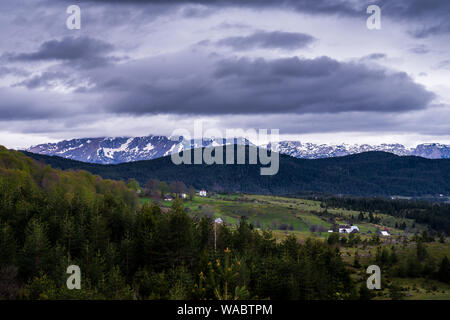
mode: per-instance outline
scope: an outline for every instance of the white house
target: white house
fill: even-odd
[[[173,199],[171,196],[167,195],[166,195],[164,199],[166,201],[172,201]]]
[[[223,220],[220,218],[216,218],[214,222],[217,224],[223,224]]]
[[[381,231],[381,235],[384,236],[390,236],[390,235],[388,231]]]
[[[206,190],[200,190],[198,194],[198,195],[202,197],[206,197],[207,195],[207,194]]]
[[[350,227],[347,226],[339,228],[339,233],[358,233],[360,232],[358,227],[356,226],[352,226]]]
[[[181,193],[181,197],[182,199],[186,199],[187,198],[187,194],[185,193]]]

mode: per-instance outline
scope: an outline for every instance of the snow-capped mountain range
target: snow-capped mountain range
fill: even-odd
[[[113,164],[143,160],[149,160],[166,156],[176,152],[199,147],[218,146],[225,144],[226,139],[206,139],[186,140],[182,138],[173,140],[165,136],[155,136],[151,135],[144,137],[89,138],[67,140],[56,143],[48,143],[30,147],[25,151],[46,155],[57,156],[85,162],[105,164]],[[283,141],[278,144],[278,149],[280,153],[299,158],[313,159],[335,157],[371,151],[383,151],[402,156],[410,155],[433,159],[450,158],[450,145],[434,143],[422,144],[412,148],[408,148],[401,144],[359,145],[342,144],[336,145],[305,143],[298,141]],[[233,143],[237,144],[254,145],[249,141],[243,138],[236,138]],[[271,149],[271,143],[263,147]]]
[[[450,145],[435,143],[430,143],[417,145],[416,147],[408,148],[401,144],[382,144],[378,145],[360,144],[362,145],[355,144],[351,145],[347,144],[332,145],[324,144],[302,143],[298,141],[284,141],[279,143],[279,152],[282,154],[286,154],[298,158],[313,159],[335,157],[343,156],[371,151],[382,151],[392,153],[401,156],[417,156],[432,159],[441,159],[450,158]],[[271,147],[269,143],[268,147]]]
[[[144,137],[89,138],[66,140],[56,143],[48,143],[30,147],[26,151],[39,154],[54,156],[58,156],[74,160],[93,163],[106,164],[115,164],[119,163],[154,159],[162,157],[185,150],[194,148],[225,145],[226,139],[196,139],[186,140],[182,138],[172,139],[165,136],[155,136],[151,135]],[[238,144],[252,145],[248,140],[241,138],[235,138],[233,143]]]

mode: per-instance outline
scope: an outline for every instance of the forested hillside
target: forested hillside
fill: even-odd
[[[107,178],[127,180],[131,178],[137,179],[142,185],[151,178],[167,181],[182,181],[187,185],[219,192],[239,192],[280,195],[311,191],[332,194],[341,194],[367,196],[381,195],[386,196],[394,195],[417,196],[442,194],[450,195],[450,159],[433,160],[410,156],[402,157],[382,152],[368,152],[361,154],[336,158],[309,160],[280,155],[279,172],[273,176],[260,176],[260,165],[174,165],[169,157],[146,161],[133,162],[116,165],[101,165],[79,162],[56,157],[51,157],[27,153],[31,157],[43,162],[62,169],[84,169]]]
[[[212,219],[205,217],[189,217],[184,210],[181,201],[177,199],[169,211],[164,214],[156,203],[142,206],[136,202],[136,195],[122,182],[105,180],[83,171],[60,171],[38,163],[20,153],[0,148],[0,299],[60,299],[65,298],[98,299],[230,299],[266,298],[277,299],[344,299],[357,298],[358,294],[337,248],[320,241],[309,240],[302,244],[293,236],[277,244],[271,233],[257,231],[243,219],[236,228],[220,225],[217,229],[217,250],[214,243],[214,229]],[[81,290],[68,290],[66,268],[71,264],[79,265],[82,275]]]

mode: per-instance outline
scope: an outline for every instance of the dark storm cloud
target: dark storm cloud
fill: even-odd
[[[164,69],[160,61],[147,61],[130,66],[122,65],[116,70],[110,70],[101,75],[97,75],[95,90],[99,90],[110,98],[106,103],[112,112],[136,114],[168,113],[187,114],[212,114],[301,113],[336,113],[348,111],[400,112],[426,108],[435,95],[412,80],[406,73],[388,70],[380,67],[370,68],[364,64],[339,62],[327,57],[312,59],[289,58],[272,60],[260,59],[253,60],[244,58],[236,59],[216,59],[212,62],[208,62],[205,57],[197,57],[198,61],[188,60],[184,57],[184,64],[181,70],[178,62],[168,59],[164,61],[168,69]]]
[[[351,0],[317,0],[313,1],[309,0],[129,0],[125,1],[121,0],[81,0],[81,2],[95,2],[99,3],[126,4],[133,3],[131,4],[140,5],[150,4],[157,5],[163,4],[170,5],[178,5],[195,4],[207,6],[213,6],[222,7],[227,6],[248,7],[252,8],[277,7],[281,8],[285,7],[292,8],[310,13],[328,13],[353,14],[361,6],[355,3]],[[368,1],[364,0],[361,3],[368,3]]]
[[[363,10],[364,12],[368,5],[378,5],[386,9],[397,11],[396,15],[416,17],[439,13],[443,15],[450,10],[450,6],[448,0],[351,0],[251,0],[129,0],[125,1],[121,0],[78,0],[82,3],[85,2],[123,4],[131,3],[136,5],[155,4],[159,5],[164,4],[170,5],[191,4],[218,6],[235,6],[260,8],[265,7],[277,7],[281,8],[286,7],[291,8],[308,13],[346,14],[351,15],[358,14]]]
[[[394,1],[386,0],[379,0],[378,2],[382,8],[383,12],[388,16],[401,19],[407,23],[412,35],[418,38],[424,38],[429,36],[442,34],[450,32],[450,1],[446,0],[398,0]]]
[[[304,48],[313,43],[316,39],[308,34],[276,31],[270,32],[262,31],[258,31],[248,36],[238,36],[225,38],[217,42],[217,45],[230,47],[236,50],[245,50],[257,48],[274,49],[288,49],[288,50]]]
[[[65,37],[60,40],[51,40],[43,43],[36,51],[28,53],[7,53],[2,57],[11,61],[28,62],[41,61],[56,60],[74,63],[78,66],[88,68],[102,66],[107,64],[112,61],[117,60],[117,58],[108,56],[106,55],[113,50],[114,46],[101,40],[86,37]]]
[[[407,23],[412,35],[418,38],[424,38],[429,36],[442,34],[450,32],[450,1],[446,0],[361,0],[357,1],[353,0],[130,0],[126,1],[118,0],[83,0],[80,2],[91,2],[103,4],[107,3],[116,4],[130,4],[138,6],[147,5],[165,5],[169,6],[178,5],[195,4],[217,8],[226,6],[237,7],[243,7],[259,9],[262,8],[281,8],[292,9],[302,13],[309,14],[336,15],[362,17],[366,17],[366,10],[369,5],[377,5],[381,7],[382,11],[382,16],[392,18]]]

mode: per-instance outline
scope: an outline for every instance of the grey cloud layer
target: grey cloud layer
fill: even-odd
[[[65,5],[51,1],[47,2],[60,16],[51,16],[56,26],[39,21],[39,14],[29,21],[32,35],[15,40],[20,45],[5,43],[3,50],[11,52],[2,56],[9,64],[0,65],[0,79],[11,80],[12,88],[0,87],[0,121],[14,132],[14,119],[34,128],[34,122],[64,123],[57,128],[74,126],[74,132],[83,130],[87,116],[93,124],[111,118],[127,118],[126,113],[141,119],[143,115],[163,114],[186,119],[194,119],[188,115],[210,116],[216,119],[241,119],[240,127],[252,126],[251,120],[254,116],[265,120],[263,127],[277,127],[288,133],[363,131],[381,132],[390,131],[421,132],[419,126],[424,125],[428,134],[449,134],[447,122],[436,125],[436,116],[428,121],[427,112],[434,113],[430,106],[435,95],[416,83],[408,74],[374,65],[388,60],[384,48],[375,48],[363,57],[352,62],[339,61],[328,57],[309,59],[296,57],[251,59],[243,57],[223,56],[201,51],[216,50],[228,55],[230,51],[215,47],[190,47],[194,52],[185,51],[169,55],[173,46],[155,37],[162,53],[161,57],[125,61],[114,56],[118,51],[141,57],[147,54],[146,49],[151,47],[152,41],[143,43],[140,51],[133,51],[144,37],[133,34],[134,30],[156,30],[164,38],[165,22],[147,24],[153,19],[145,19],[145,15],[164,15],[168,12],[178,18],[202,19],[225,5],[252,8],[293,8],[305,14],[342,15],[359,18],[364,28],[365,8],[372,3],[382,5],[383,17],[394,17],[402,23],[407,22],[413,36],[420,37],[447,32],[450,1],[405,1],[360,1],[358,6],[354,1],[301,1],[228,0],[216,1],[121,1],[125,7],[106,4],[112,1],[80,1],[83,12],[83,28],[79,33],[65,30]],[[191,42],[189,34],[205,30],[207,25],[220,25],[223,29],[240,27],[244,32],[252,32],[254,21],[245,21],[248,25],[220,16],[220,20],[209,17],[211,24],[188,20],[193,26],[181,31],[187,36],[185,48],[211,34],[211,39],[223,39],[214,44],[230,47],[239,54],[248,49],[281,49],[292,50],[305,48],[315,41],[311,36],[301,33],[258,31],[245,36],[226,37],[231,31],[215,30],[214,34],[205,32]],[[433,43],[425,42],[427,46],[408,44],[414,54],[422,54],[424,59],[428,59],[428,51],[437,50]],[[450,64],[444,56],[432,64],[437,68],[448,69]],[[319,38],[317,53],[333,55],[335,51],[320,51],[325,39]],[[285,56],[286,52],[266,52],[268,56]],[[0,8],[14,8],[13,2],[0,4]],[[44,124],[41,132],[57,130]],[[407,117],[410,113],[419,114],[413,122]],[[15,25],[9,31],[24,24],[18,18]],[[174,7],[186,3],[201,5]],[[256,28],[266,29],[268,25],[262,24]],[[77,33],[81,37],[66,37]],[[337,36],[334,40],[339,44],[341,39]],[[344,26],[342,38],[348,30]],[[42,37],[35,37],[42,31]]]
[[[375,112],[350,112],[335,114],[323,114],[319,117],[314,114],[274,114],[269,117],[256,115],[244,119],[236,116],[226,120],[224,126],[229,127],[274,128],[282,128],[282,134],[317,134],[351,132],[362,132],[369,133],[374,136],[378,134],[398,134],[411,133],[423,135],[438,136],[448,136],[448,118],[450,114],[449,108],[438,106],[429,107],[434,112],[427,112],[430,110],[421,110],[404,113],[395,113],[383,114]]]
[[[92,112],[95,104],[91,104],[92,100],[90,97],[69,95],[62,95],[55,93],[25,90],[24,88],[0,88],[0,120],[27,120],[69,118],[74,115]]]

